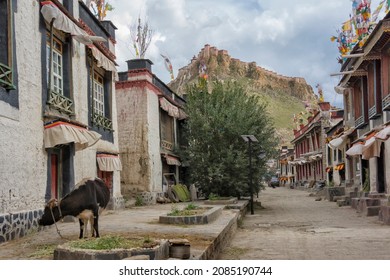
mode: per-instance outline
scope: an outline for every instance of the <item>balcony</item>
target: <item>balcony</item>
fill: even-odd
[[[13,85],[12,73],[12,69],[8,66],[4,65],[5,64],[0,63],[0,87],[2,87],[6,89],[7,90],[13,90],[17,88]]]
[[[375,105],[369,109],[368,113],[369,119],[374,119],[380,116],[380,115],[377,111],[377,106]]]
[[[65,96],[56,92],[52,91],[54,90],[49,90],[49,97],[47,103],[50,107],[50,108],[55,109],[62,113],[64,113],[70,116],[75,114],[74,113],[73,106],[73,101]]]
[[[103,128],[104,130],[108,130],[112,131],[112,120],[109,119],[102,115],[98,114],[94,112],[93,114],[92,112],[92,124],[100,128]]]
[[[382,102],[382,106],[383,110],[390,110],[390,94],[389,94],[383,98]]]
[[[173,151],[174,146],[172,142],[169,142],[165,140],[161,140],[161,148],[164,150]]]
[[[364,118],[365,117],[362,116],[358,117],[355,121],[355,127],[358,128],[362,128],[360,127],[364,126],[365,123]]]

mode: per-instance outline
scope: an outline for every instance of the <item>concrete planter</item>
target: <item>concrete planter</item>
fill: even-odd
[[[80,249],[76,248],[72,248],[66,244],[60,245],[55,249],[54,254],[54,260],[119,260],[127,258],[136,256],[145,255],[149,256],[149,260],[161,260],[169,258],[169,242],[166,240],[162,240],[159,245],[152,248],[142,248],[122,249],[102,250]]]
[[[220,215],[222,211],[222,207],[207,207],[210,209],[208,210],[202,214],[198,215],[184,216],[171,216],[165,215],[159,216],[159,222],[165,224],[205,224],[209,223],[213,221]]]
[[[221,205],[232,204],[237,203],[237,198],[227,198],[225,199],[209,200],[204,201],[204,204],[209,205]]]

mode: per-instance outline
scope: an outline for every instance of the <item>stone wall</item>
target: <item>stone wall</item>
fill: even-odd
[[[32,211],[16,212],[17,213],[0,214],[0,243],[25,236],[31,230],[38,230],[38,219],[42,214],[44,210],[30,210]]]

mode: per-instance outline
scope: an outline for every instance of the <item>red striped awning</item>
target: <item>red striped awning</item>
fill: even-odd
[[[87,129],[87,128],[71,123],[60,121],[55,122],[51,123],[44,126],[44,142],[45,148],[52,148],[58,145],[73,143],[75,144],[76,150],[81,150],[94,145],[96,143],[97,143],[102,136],[98,133]]]

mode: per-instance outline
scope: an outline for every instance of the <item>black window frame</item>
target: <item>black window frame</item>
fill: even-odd
[[[105,69],[97,66],[98,64],[97,60],[94,57],[91,50],[87,50],[88,55],[86,56],[88,69],[88,105],[89,111],[88,116],[89,122],[89,126],[93,131],[97,132],[102,135],[102,140],[108,141],[112,143],[114,142],[112,124],[113,120],[112,111],[112,93],[113,89],[112,80],[113,82],[112,72]],[[93,83],[94,83],[93,79],[95,71],[96,72],[103,77],[104,103],[104,117],[110,121],[111,121],[111,127],[106,127],[99,125],[94,119],[94,114]]]
[[[0,100],[10,105],[15,108],[19,109],[19,102],[17,86],[17,66],[15,54],[16,53],[15,46],[14,14],[17,10],[17,0],[4,0],[0,2],[0,61],[1,65],[0,73],[5,79],[0,79]]]

